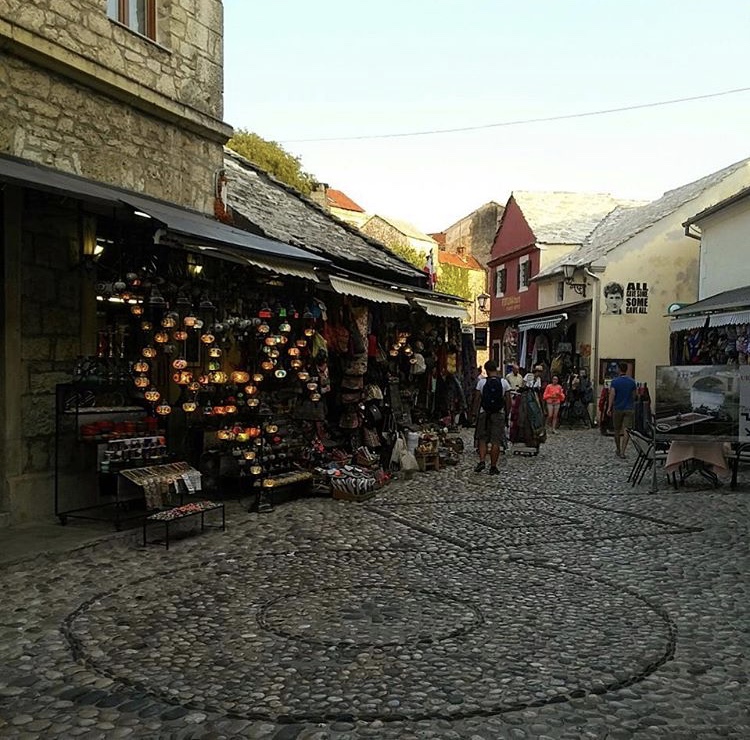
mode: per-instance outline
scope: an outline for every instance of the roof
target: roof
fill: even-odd
[[[690,201],[696,199],[709,189],[750,163],[748,158],[702,178],[665,193],[661,198],[645,204],[633,207],[618,207],[604,219],[588,237],[582,248],[551,264],[536,276],[538,278],[558,272],[562,263],[573,264],[580,266],[587,265],[606,256],[612,250],[671,214]]]
[[[364,213],[364,209],[341,191],[329,188],[326,188],[326,198],[329,206],[352,211]]]
[[[605,193],[549,192],[513,191],[512,196],[534,234],[538,243],[549,244],[581,244],[607,214],[627,202]]]
[[[704,314],[716,311],[732,310],[742,308],[750,308],[750,286],[743,286],[743,287],[732,289],[701,300],[692,304],[685,306],[670,313],[672,317],[687,316],[697,314]]]
[[[438,260],[440,264],[446,264],[467,269],[482,271],[484,271],[484,269],[480,263],[471,255],[462,255],[450,252],[440,251],[438,254]]]
[[[409,222],[402,220],[393,218],[379,214],[375,214],[372,218],[378,218],[394,228],[405,236],[418,240],[436,243],[434,239]]]
[[[704,209],[695,215],[686,220],[682,225],[686,227],[692,224],[697,223],[710,216],[721,211],[730,206],[741,201],[750,196],[750,186],[741,189],[736,193],[713,205]]]
[[[341,267],[372,275],[373,269],[387,274],[389,279],[405,281],[411,284],[424,285],[424,273],[393,253],[384,245],[330,214],[319,205],[292,188],[280,182],[260,168],[231,150],[224,148],[224,165],[229,180],[228,197],[230,208],[267,236],[327,257]]]
[[[446,232],[440,232],[428,234],[440,247],[444,247],[446,243]]]

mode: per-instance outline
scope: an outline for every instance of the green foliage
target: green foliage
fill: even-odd
[[[231,149],[271,174],[280,181],[296,189],[305,195],[309,195],[317,181],[315,177],[309,173],[303,171],[300,158],[288,153],[281,145],[274,141],[268,141],[256,134],[239,128],[227,143],[227,147]]]
[[[395,241],[391,241],[386,244],[391,251],[417,268],[421,270],[425,268],[426,259],[425,254],[416,249],[407,243]]]
[[[469,279],[470,275],[470,270],[453,265],[447,264],[442,264],[440,270],[438,281],[436,288],[441,292],[459,296],[468,300],[473,300],[473,297]]]

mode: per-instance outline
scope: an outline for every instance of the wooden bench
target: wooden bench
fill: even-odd
[[[170,539],[170,524],[194,516],[200,515],[201,525],[201,532],[205,531],[205,512],[221,510],[221,530],[225,531],[226,527],[225,510],[225,504],[208,500],[199,500],[182,505],[156,512],[147,516],[143,523],[143,546],[150,544],[162,544],[161,540],[147,541],[147,529],[150,524],[163,524],[165,531],[163,543],[168,551]]]

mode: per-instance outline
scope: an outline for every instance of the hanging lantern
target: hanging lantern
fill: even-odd
[[[290,364],[291,368],[297,370],[303,367],[303,361],[298,358],[296,358],[291,360]]]
[[[243,456],[245,460],[251,461],[256,459],[256,452],[253,450],[244,450],[243,452]]]
[[[157,350],[152,346],[147,346],[142,349],[141,353],[143,357],[148,358],[153,358],[157,356]]]
[[[205,386],[209,385],[211,381],[210,379],[210,375],[208,374],[204,374],[200,376],[199,375],[198,381],[201,386]]]
[[[186,341],[188,337],[188,333],[183,330],[178,330],[173,333],[173,339],[176,341]]]
[[[222,356],[222,350],[218,347],[210,347],[208,351],[208,353],[209,357],[214,358],[218,358]]]
[[[162,331],[158,331],[154,336],[154,341],[160,344],[166,344],[169,340],[169,333]]]
[[[171,406],[167,403],[162,403],[157,405],[155,410],[157,414],[162,416],[166,416],[170,414],[172,410]]]
[[[208,344],[212,344],[215,340],[215,336],[213,334],[207,333],[206,334],[202,334],[200,338],[201,342],[208,345]]]
[[[303,332],[305,336],[310,337],[312,337],[315,333],[315,329],[312,327],[306,327]]]
[[[190,371],[182,370],[174,373],[172,377],[174,382],[179,385],[187,386],[191,383],[193,379],[193,375]]]
[[[275,336],[271,335],[267,336],[264,340],[264,345],[268,347],[273,347],[276,343],[277,345],[277,339]]]
[[[146,391],[144,395],[145,399],[149,401],[154,403],[158,401],[161,397],[161,395],[157,389],[152,387]]]
[[[274,348],[270,350],[268,354],[270,358],[274,359],[278,359],[280,357],[280,353],[279,350]]]
[[[177,313],[173,312],[170,312],[165,315],[161,321],[161,326],[164,328],[172,328],[176,327],[179,317]]]
[[[287,354],[292,357],[298,357],[300,353],[300,352],[299,348],[295,347],[291,347],[287,350]]]
[[[249,398],[247,401],[247,406],[252,408],[254,407],[258,407],[260,404],[260,399],[256,397],[252,397],[254,398]]]
[[[182,409],[187,413],[191,413],[197,411],[197,405],[196,401],[192,400],[193,401],[185,401],[182,405]]]
[[[266,323],[261,323],[258,327],[257,331],[261,334],[266,334],[270,333],[270,326]]]
[[[289,338],[287,335],[281,335],[279,338],[279,344],[284,345],[288,344]]]
[[[247,371],[236,370],[231,373],[230,377],[233,383],[240,384],[246,383],[250,380],[250,375]]]
[[[225,413],[229,415],[237,413],[237,406],[234,404],[229,404],[225,406]]]
[[[254,383],[259,383],[263,381],[264,379],[264,375],[259,373],[255,373],[254,375],[253,373],[252,379]]]
[[[192,381],[192,382],[188,384],[188,390],[192,391],[193,392],[197,392],[202,389],[201,388],[201,383],[195,380]]]
[[[302,349],[307,347],[307,340],[303,339],[297,339],[295,343],[298,348]]]
[[[221,363],[217,361],[213,360],[214,361],[209,361],[208,366],[208,370],[211,371],[216,371],[221,370]]]
[[[153,324],[149,321],[142,321],[140,325],[140,329],[144,332],[148,332],[153,330]]]
[[[405,346],[404,349],[404,354],[407,356],[411,356],[413,353],[413,349],[409,346]]]
[[[306,371],[300,371],[298,374],[298,379],[303,382],[307,381],[310,377],[308,372]]]
[[[235,435],[231,430],[225,429],[221,429],[217,431],[217,437],[219,440],[226,441],[233,440]]]
[[[258,390],[257,386],[250,384],[251,385],[246,385],[244,389],[248,396],[252,396],[256,394],[257,394]]]
[[[263,470],[262,466],[258,465],[254,465],[250,467],[250,473],[255,476],[260,476],[263,471]]]
[[[143,305],[137,303],[130,306],[130,311],[133,316],[142,316],[144,313],[144,309]]]
[[[224,384],[228,381],[228,377],[226,373],[222,371],[216,371],[209,374],[210,382],[217,384]]]
[[[274,373],[276,378],[281,379],[285,378],[287,374],[286,370],[282,369],[284,368],[279,368]]]
[[[292,328],[290,323],[286,322],[282,322],[279,326],[279,331],[282,333],[286,333],[291,332]]]
[[[395,357],[399,355],[398,349],[391,349],[390,351],[389,349],[389,354],[391,357]]]
[[[317,392],[315,392],[310,395],[310,400],[314,402],[317,402],[321,400],[321,394]]]
[[[273,369],[275,365],[273,361],[269,360],[266,360],[261,363],[262,370],[269,371],[273,370]]]
[[[187,366],[187,360],[181,357],[175,359],[172,363],[172,367],[176,370],[184,370]]]
[[[134,378],[134,383],[137,388],[141,389],[149,387],[150,382],[149,378],[145,375],[141,375]]]
[[[197,317],[190,315],[186,315],[183,320],[183,325],[188,328],[193,328],[196,326],[196,322],[198,321]]]
[[[149,370],[149,364],[143,360],[138,360],[133,365],[133,371],[139,373],[147,373]]]
[[[218,405],[213,407],[213,415],[220,416],[224,416],[226,413],[225,407],[220,405]]]

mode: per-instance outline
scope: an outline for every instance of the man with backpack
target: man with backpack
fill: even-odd
[[[506,420],[509,416],[511,399],[508,380],[499,376],[497,365],[493,360],[488,360],[485,364],[486,377],[480,377],[477,383],[474,398],[473,408],[476,419],[476,437],[480,459],[474,470],[478,473],[485,469],[488,445],[490,445],[490,475],[495,475],[499,473],[498,465],[501,449],[504,445]]]

